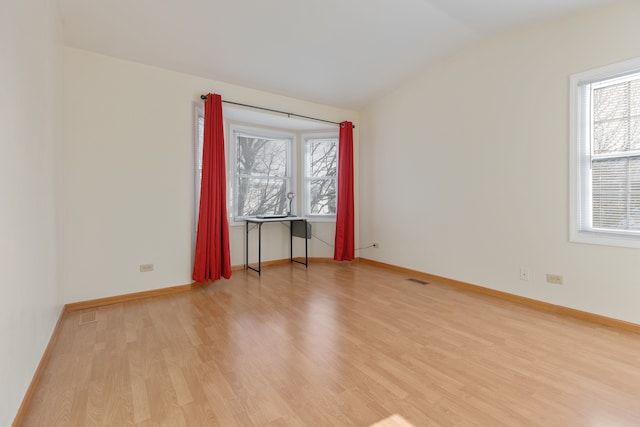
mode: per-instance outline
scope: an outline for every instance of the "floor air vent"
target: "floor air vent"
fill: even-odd
[[[427,285],[429,282],[421,280],[421,279],[414,278],[410,278],[406,280],[423,285]]]
[[[96,311],[90,311],[92,312],[87,312],[82,314],[80,317],[79,326],[97,322],[96,313]]]

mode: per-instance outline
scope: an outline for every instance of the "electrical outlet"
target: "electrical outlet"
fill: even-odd
[[[529,270],[525,268],[520,268],[520,280],[527,281],[529,281]]]
[[[550,274],[546,274],[546,281],[549,283],[557,284],[562,285],[563,283],[563,277],[562,275]]]
[[[154,265],[152,264],[141,264],[140,267],[140,272],[150,272],[154,270]]]
[[[374,243],[372,244],[373,248],[379,248],[379,244],[378,243]]]

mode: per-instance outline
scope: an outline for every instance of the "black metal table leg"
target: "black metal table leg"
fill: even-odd
[[[247,220],[246,225],[246,268],[257,272],[260,276],[261,272],[261,229],[262,223],[257,223],[258,229],[258,260],[257,269],[249,265],[249,252],[248,248],[249,244],[249,223]]]
[[[245,240],[245,269],[246,271],[249,267],[249,251],[248,246],[249,248],[249,222],[245,222],[246,235]]]
[[[258,223],[258,269],[257,271],[260,276],[261,273],[261,231],[262,223]]]
[[[306,221],[304,221],[303,226],[304,224],[305,232],[305,267],[308,268],[308,229]]]

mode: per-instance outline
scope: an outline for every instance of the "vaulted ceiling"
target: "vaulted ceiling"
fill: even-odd
[[[66,45],[124,59],[297,98],[357,110],[396,87],[445,54],[475,40],[520,26],[612,2],[613,0],[165,0],[59,0]]]

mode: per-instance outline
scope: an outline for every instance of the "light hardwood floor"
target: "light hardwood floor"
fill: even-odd
[[[255,273],[235,272],[232,278],[185,293],[67,313],[62,321],[61,332],[26,415],[25,426],[369,426],[374,424],[400,426],[640,426],[640,335],[543,312],[441,284],[420,285],[395,272],[365,264],[319,264],[269,267],[259,279]]]

